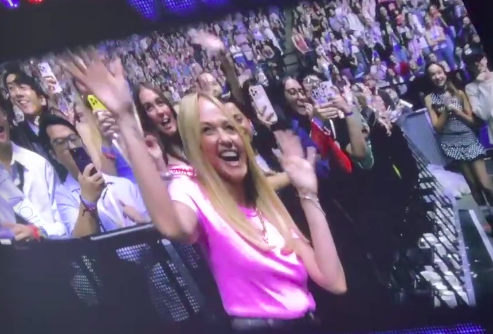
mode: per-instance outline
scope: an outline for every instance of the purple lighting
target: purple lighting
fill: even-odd
[[[20,1],[21,0],[0,0],[1,2],[6,8],[10,9],[14,9],[19,7]]]

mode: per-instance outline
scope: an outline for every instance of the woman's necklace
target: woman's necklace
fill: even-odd
[[[267,234],[267,229],[265,221],[263,216],[257,207],[255,210],[260,222],[262,226],[262,231],[261,229],[262,236],[262,240],[267,244],[269,244],[269,240]]]

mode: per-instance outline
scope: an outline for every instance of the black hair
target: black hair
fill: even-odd
[[[135,86],[133,90],[134,96],[134,100],[139,118],[142,124],[144,132],[157,136],[157,137],[165,152],[170,156],[186,163],[188,162],[185,157],[174,149],[173,144],[178,144],[183,150],[183,145],[180,134],[178,129],[171,139],[163,135],[158,129],[154,122],[150,118],[140,101],[139,95],[142,89],[147,89],[153,91],[170,109],[175,120],[177,119],[177,114],[173,106],[173,105],[160,89],[146,82],[142,82]]]
[[[73,131],[76,135],[80,136],[75,126],[64,118],[51,114],[43,115],[40,119],[38,138],[41,145],[51,150],[53,149],[50,138],[48,134],[48,127],[56,125],[61,125],[66,127]]]
[[[43,97],[46,99],[48,98],[41,87],[36,80],[32,77],[28,75],[20,69],[15,67],[8,68],[3,77],[3,81],[4,87],[7,87],[7,78],[11,75],[15,75],[14,83],[18,85],[26,85],[30,87],[34,91],[38,97]]]
[[[426,65],[425,69],[425,73],[428,77],[431,84],[435,91],[436,87],[433,83],[430,76],[429,71],[431,66],[435,65],[441,68],[445,74],[446,75],[446,79],[445,88],[451,95],[457,98],[463,103],[462,99],[459,94],[459,91],[453,81],[449,75],[445,70],[444,66],[439,63],[434,62],[430,62]]]

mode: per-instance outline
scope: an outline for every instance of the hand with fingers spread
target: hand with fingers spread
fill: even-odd
[[[81,195],[82,199],[91,203],[97,203],[100,197],[105,186],[105,182],[103,176],[99,171],[91,175],[92,172],[95,167],[94,164],[88,164],[84,170],[78,177],[78,181],[81,187]]]
[[[317,157],[317,153],[315,147],[309,147],[306,153],[306,157],[299,137],[290,131],[276,131],[274,134],[277,140],[281,153],[279,159],[284,171],[287,173],[291,183],[300,193],[307,194],[317,194],[318,190],[318,183],[315,169],[315,165]]]
[[[67,56],[60,64],[74,77],[76,81],[99,99],[103,105],[107,107],[115,117],[120,117],[130,115],[133,117],[133,99],[126,80],[124,76],[124,71],[119,57],[111,62],[111,72],[94,49],[81,57],[74,56],[68,58]]]
[[[124,217],[129,219],[136,224],[142,224],[149,223],[149,221],[146,221],[142,214],[135,208],[132,206],[128,205],[122,201],[120,199],[119,203],[122,209]]]
[[[192,30],[188,32],[193,44],[197,44],[201,46],[211,55],[219,53],[225,51],[225,46],[223,42],[216,36],[205,31],[200,31]]]

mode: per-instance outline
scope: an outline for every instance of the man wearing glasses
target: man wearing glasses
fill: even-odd
[[[60,219],[55,198],[55,193],[59,183],[55,171],[48,161],[38,154],[23,148],[13,143],[10,138],[10,124],[7,113],[0,107],[0,165],[9,175],[9,179],[13,181],[13,189],[18,188],[24,196],[16,199],[14,203],[10,202],[16,214],[22,219],[22,223],[8,222],[2,226],[12,232],[16,240],[28,241],[35,239],[66,236],[66,230]],[[2,183],[2,191],[6,191],[7,184]],[[11,198],[3,198],[9,200]]]
[[[150,220],[137,186],[127,179],[103,174],[95,169],[94,164],[90,163],[81,172],[70,151],[79,148],[83,150],[83,142],[75,127],[65,119],[54,115],[47,115],[41,119],[39,129],[39,137],[43,145],[50,148],[50,152],[56,160],[68,170],[68,175],[63,184],[57,191],[56,198],[61,217],[71,237],[83,237],[97,233],[149,222]]]

